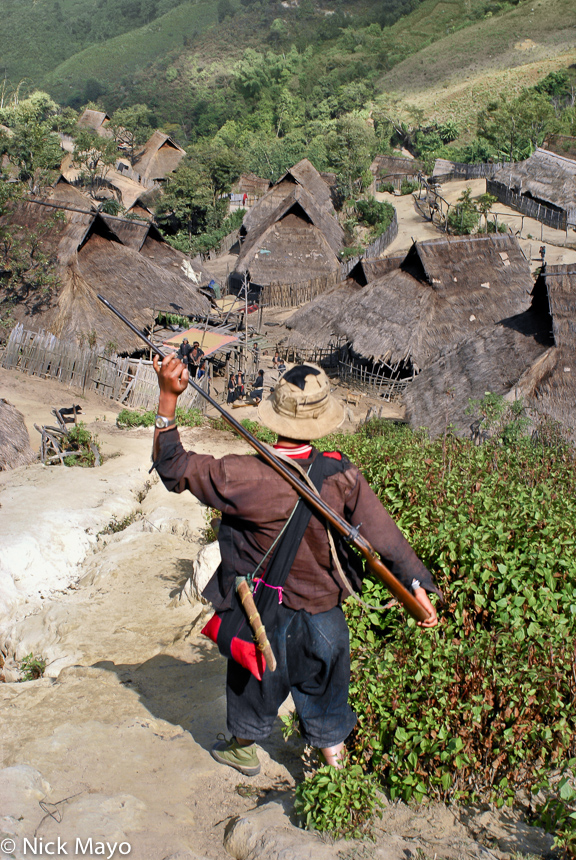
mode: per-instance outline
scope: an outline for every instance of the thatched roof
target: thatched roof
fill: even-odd
[[[203,315],[209,312],[211,302],[201,292],[191,275],[184,267],[184,262],[197,273],[198,267],[178,252],[168,247],[153,224],[111,217],[88,211],[80,212],[63,209],[64,219],[55,226],[42,241],[43,251],[55,258],[60,282],[49,307],[33,308],[17,305],[14,317],[33,330],[46,329],[59,336],[80,337],[95,332],[100,346],[113,342],[119,351],[128,352],[140,348],[141,342],[96,299],[99,292],[117,302],[138,326],[150,324],[154,310]],[[43,223],[50,208],[28,201],[20,201],[6,218],[12,223],[31,229]]]
[[[550,354],[550,343],[547,333],[548,323],[531,309],[496,326],[486,326],[463,343],[442,352],[436,360],[416,377],[404,396],[409,422],[414,428],[426,427],[433,437],[443,434],[449,424],[465,435],[469,435],[471,425],[478,416],[467,414],[470,399],[479,400],[488,392],[505,395],[515,390],[525,371],[534,363],[540,362]]]
[[[252,283],[262,285],[281,281],[294,283],[320,277],[337,271],[340,265],[338,255],[344,239],[344,232],[336,220],[324,209],[317,206],[313,198],[302,187],[295,187],[269,215],[259,228],[248,236],[241,247],[235,270],[239,275],[249,270]]]
[[[241,194],[245,193],[252,196],[256,197],[264,195],[269,189],[271,184],[269,180],[258,176],[253,173],[243,173],[237,182],[233,187],[234,191]]]
[[[79,119],[77,124],[81,128],[89,128],[95,131],[100,136],[110,138],[112,137],[112,133],[108,126],[111,118],[105,112],[96,110],[86,109]]]
[[[259,233],[262,229],[262,225],[267,222],[270,216],[287,197],[294,192],[295,188],[305,190],[314,200],[315,205],[329,213],[333,213],[333,206],[329,187],[319,173],[307,159],[303,159],[284,174],[256,204],[246,213],[243,223],[243,232],[250,234]]]
[[[211,281],[219,282],[204,265],[198,257],[193,259],[173,247],[163,239],[157,230],[150,230],[141,248],[141,253],[162,269],[171,271],[187,278],[198,288],[206,288]]]
[[[405,157],[400,157],[385,155],[377,155],[370,166],[370,170],[373,176],[378,179],[402,175],[416,175],[423,170],[423,164],[418,160]]]
[[[29,435],[22,414],[11,404],[6,399],[0,398],[0,471],[6,471],[23,465],[27,465],[38,459],[38,455],[31,449]]]
[[[170,173],[174,171],[186,154],[185,150],[172,140],[168,135],[155,131],[146,143],[141,151],[137,153],[133,169],[143,180],[154,181],[161,181]]]
[[[63,286],[50,319],[49,329],[60,337],[76,337],[96,332],[98,345],[114,344],[117,351],[128,352],[141,348],[141,341],[96,299],[98,293],[110,298],[140,329],[150,325],[159,310],[185,314],[206,314],[209,310],[209,302],[181,272],[168,271],[155,265],[143,255],[93,231],[78,253],[76,260],[71,261],[62,276]]]
[[[443,432],[447,422],[467,433],[472,419],[464,413],[469,399],[480,399],[487,392],[524,398],[525,402],[563,424],[576,442],[576,265],[548,266],[538,279],[534,288],[532,306],[528,311],[504,321],[498,326],[484,329],[471,339],[444,353],[417,377],[404,397],[412,426],[427,426],[433,435]]]
[[[96,205],[94,200],[84,193],[77,187],[72,184],[61,174],[52,187],[48,195],[47,199],[58,203],[63,206],[68,206],[79,209],[90,210],[96,210]]]
[[[501,183],[515,192],[529,197],[535,200],[569,213],[576,208],[576,161],[538,147],[530,158],[522,162],[508,164],[494,174],[494,181]]]
[[[398,268],[405,258],[405,254],[400,255],[392,255],[384,258],[370,259],[361,258],[355,266],[350,271],[347,278],[354,280],[358,285],[363,286],[375,280],[393,270]]]
[[[526,378],[523,388],[524,395],[532,399],[539,407],[556,420],[560,421],[572,430],[573,437],[576,442],[576,264],[566,265],[546,266],[545,271],[539,276],[535,288],[535,295],[541,287],[545,287],[551,319],[554,347],[545,366],[535,368]]]
[[[311,345],[327,344],[332,338],[345,339],[360,356],[393,363],[410,359],[417,370],[426,367],[441,350],[468,337],[480,328],[521,312],[529,307],[532,284],[529,265],[514,237],[489,235],[452,239],[440,239],[414,244],[400,265],[353,294],[344,287],[329,294],[322,294],[289,318],[286,325]]]

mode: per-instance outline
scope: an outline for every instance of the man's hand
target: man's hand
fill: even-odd
[[[164,357],[161,365],[158,354],[153,356],[153,365],[157,375],[161,393],[168,393],[177,397],[187,389],[189,376],[188,371],[175,353],[171,353]]]
[[[427,593],[424,588],[420,587],[414,589],[414,596],[416,599],[429,614],[429,618],[425,621],[417,622],[419,627],[428,628],[435,627],[438,623],[438,619],[436,611],[429,598]]]
[[[174,417],[178,396],[185,391],[188,385],[189,372],[174,352],[164,357],[161,365],[157,354],[153,359],[153,365],[157,375],[160,390],[158,413],[168,418]]]

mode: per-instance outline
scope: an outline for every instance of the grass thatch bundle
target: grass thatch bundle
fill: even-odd
[[[0,398],[0,471],[6,471],[23,465],[27,465],[35,461],[37,457],[30,445],[29,435],[22,414],[11,404],[6,399]]]

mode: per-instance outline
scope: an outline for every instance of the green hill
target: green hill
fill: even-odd
[[[429,44],[431,31],[438,33],[440,20],[448,21],[456,5],[464,6],[464,0],[450,3],[429,1],[407,19],[399,22],[391,29],[400,38],[409,32],[410,38],[421,45],[420,49],[381,77],[377,86],[384,91],[395,95],[426,112],[427,118],[442,121],[453,119],[465,125],[496,94],[517,95],[523,87],[534,85],[548,73],[576,62],[576,5],[573,0],[529,0],[496,16],[489,16],[464,29],[459,29]]]
[[[34,87],[38,85],[42,75],[63,61],[92,44],[101,42],[151,22],[182,2],[181,0],[87,0],[2,0],[2,13],[0,17],[0,50],[2,73],[14,85],[25,77]]]
[[[130,88],[132,76],[138,71],[147,67],[159,59],[165,68],[167,55],[182,53],[185,45],[217,21],[217,5],[215,0],[196,3],[184,3],[144,26],[91,46],[65,60],[44,76],[40,83],[57,100],[63,103],[82,101],[88,81],[98,82],[102,93],[116,94],[118,100],[118,91]]]

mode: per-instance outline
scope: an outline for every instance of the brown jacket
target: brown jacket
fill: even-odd
[[[158,455],[154,466],[168,490],[176,492],[190,491],[203,503],[222,511],[224,525],[219,538],[222,557],[222,570],[216,587],[209,588],[205,594],[218,609],[229,605],[235,575],[251,574],[281,529],[297,501],[297,494],[278,473],[256,455],[226,455],[220,459],[184,450],[176,428],[158,435]],[[414,578],[428,591],[438,592],[429,572],[423,565],[357,468],[336,453],[341,467],[323,481],[321,496],[332,508],[359,529],[378,552],[393,574],[409,589]],[[284,603],[293,610],[304,609],[313,614],[329,610],[342,600],[342,588],[332,560],[324,523],[313,514],[282,592]],[[356,588],[361,587],[358,577],[349,569],[349,574]],[[299,465],[306,470],[311,460],[298,460]]]

